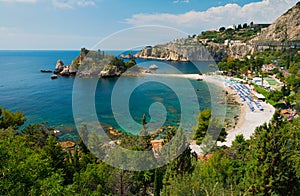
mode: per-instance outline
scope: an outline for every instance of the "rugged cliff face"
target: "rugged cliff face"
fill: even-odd
[[[147,47],[135,55],[133,56],[136,58],[155,59],[165,60],[176,61],[187,61],[187,58],[180,53],[176,51],[178,48],[175,50],[170,49],[168,46],[169,45],[157,45],[159,46],[151,47]]]
[[[157,59],[163,60],[178,61],[220,61],[224,58],[231,57],[236,58],[240,58],[246,55],[254,53],[254,48],[249,44],[243,43],[235,44],[231,44],[227,45],[223,44],[212,43],[208,45],[203,45],[196,41],[192,42],[185,39],[185,41],[181,40],[179,41],[177,40],[164,45],[160,45],[152,47],[147,47],[139,52],[135,56],[136,58]]]
[[[300,2],[298,2],[295,6],[290,9],[284,14],[274,21],[270,26],[265,29],[262,30],[261,34],[254,38],[253,41],[299,41],[300,39]]]
[[[211,55],[215,61],[221,61],[223,57],[224,58],[230,57],[235,58],[241,58],[247,55],[252,54],[255,52],[255,48],[251,45],[247,43],[237,43],[233,44],[228,44],[230,45],[222,44],[216,44],[210,45],[206,47]]]

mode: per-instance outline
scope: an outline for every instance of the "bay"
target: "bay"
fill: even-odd
[[[38,122],[48,122],[50,126],[56,127],[64,132],[63,139],[76,139],[77,134],[74,122],[72,108],[72,95],[73,91],[74,77],[60,77],[56,80],[50,80],[51,73],[41,73],[40,69],[54,69],[57,60],[60,59],[66,64],[70,64],[73,59],[80,54],[80,51],[0,51],[0,106],[14,111],[21,110],[27,119],[27,124]],[[182,95],[178,95],[169,87],[160,83],[158,78],[157,82],[148,82],[139,86],[133,90],[129,100],[128,106],[130,111],[131,117],[135,122],[140,123],[143,113],[150,119],[149,109],[153,103],[161,103],[167,110],[166,120],[163,124],[164,126],[175,125],[180,121],[181,110],[178,96],[184,96],[184,89],[181,89]],[[98,79],[95,97],[95,105],[99,121],[106,127],[110,126],[125,131],[137,134],[139,130],[130,129],[130,125],[126,125],[126,129],[122,128],[116,121],[111,108],[111,95],[118,78],[111,79]],[[182,73],[199,73],[199,69],[203,72],[210,70],[209,66],[210,62],[202,62],[196,65],[191,63],[169,62],[137,59],[138,65],[147,68],[153,64],[160,66],[156,73],[174,73],[169,69],[170,65]],[[211,107],[210,97],[210,93],[205,82],[200,82],[189,80],[189,81],[196,91],[199,111]],[[136,83],[143,83],[144,77],[129,77],[122,80],[122,87],[125,93],[127,89],[131,89],[132,85]],[[196,114],[191,112],[187,119],[190,119],[190,123],[194,123]],[[171,82],[179,82],[178,78],[170,78]],[[86,86],[91,79],[82,79]],[[111,53],[120,54],[120,51],[111,51]],[[120,95],[119,100],[124,99]],[[194,111],[193,107],[190,111]]]

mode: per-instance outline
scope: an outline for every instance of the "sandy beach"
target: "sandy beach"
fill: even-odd
[[[234,142],[236,135],[240,135],[241,134],[243,135],[245,139],[250,139],[251,135],[253,135],[255,128],[269,122],[272,118],[274,113],[275,113],[275,109],[272,105],[268,104],[265,102],[260,102],[260,103],[264,109],[264,111],[258,111],[256,110],[252,112],[245,102],[242,102],[242,101],[235,91],[226,86],[224,81],[219,77],[211,76],[204,76],[203,78],[205,82],[213,83],[223,88],[235,97],[236,101],[241,104],[240,106],[240,110],[239,119],[236,126],[234,128],[227,131],[228,135],[227,134],[226,142],[218,142],[217,145],[220,146],[224,145],[229,146],[231,146],[233,140]]]
[[[217,145],[220,146],[225,145],[230,147],[236,136],[242,134],[245,139],[249,139],[254,132],[256,127],[264,124],[269,122],[272,118],[275,111],[275,108],[271,105],[264,102],[260,102],[264,109],[264,111],[256,111],[252,112],[245,102],[243,102],[238,95],[236,95],[235,91],[229,88],[225,83],[224,79],[220,76],[201,75],[197,74],[148,74],[151,75],[169,77],[177,77],[193,79],[197,80],[198,79],[202,79],[206,82],[214,84],[222,88],[234,96],[238,103],[240,103],[240,110],[239,119],[235,127],[227,131],[228,133],[226,140],[226,142],[218,142]]]

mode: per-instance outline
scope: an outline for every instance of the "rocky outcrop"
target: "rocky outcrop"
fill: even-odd
[[[104,69],[99,73],[99,77],[102,78],[118,77],[122,74],[121,73],[118,69],[117,66],[111,65],[106,65]]]
[[[69,76],[70,74],[69,70],[69,66],[65,66],[61,72],[59,74],[62,76]]]
[[[56,64],[54,73],[57,74],[61,73],[60,72],[64,70],[64,64],[62,60],[58,60]]]
[[[284,14],[277,19],[268,27],[262,30],[261,34],[254,38],[252,41],[260,42],[265,41],[263,42],[272,41],[276,41],[280,42],[285,41],[299,41],[300,39],[300,2],[298,2],[295,6],[290,9]]]
[[[58,60],[56,64],[56,69],[59,70],[59,69],[63,69],[64,65],[63,61],[62,60]]]
[[[76,74],[76,71],[75,73],[70,71],[70,66],[64,66],[64,64],[62,60],[58,60],[56,64],[55,71],[54,69],[54,74],[64,76],[69,76],[73,74]]]

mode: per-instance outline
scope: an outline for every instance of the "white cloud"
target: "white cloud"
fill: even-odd
[[[18,32],[20,32],[20,30],[18,28],[14,27],[0,26],[0,35],[5,35],[3,36],[8,35],[14,35]]]
[[[189,0],[174,0],[173,3],[189,3]]]
[[[72,9],[76,7],[77,6],[83,7],[88,6],[92,6],[96,5],[95,1],[89,0],[52,0],[52,3],[55,7],[65,9]]]
[[[92,6],[96,5],[94,1],[93,1],[79,0],[81,1],[77,1],[77,5],[80,6]]]
[[[76,6],[81,7],[92,6],[96,5],[95,1],[91,0],[51,0],[53,6],[54,6],[58,8],[68,9],[72,9],[76,7]],[[0,0],[0,3],[4,2],[5,3],[36,3],[41,1],[43,0]]]
[[[216,29],[222,26],[227,26],[233,24],[237,24],[246,22],[265,23],[271,23],[278,17],[290,8],[296,4],[298,0],[262,0],[264,1],[250,3],[243,6],[239,6],[238,4],[228,4],[224,6],[213,7],[208,9],[209,10],[199,12],[195,11],[191,11],[181,14],[171,14],[167,13],[155,14],[146,14],[142,13],[133,15],[131,18],[125,19],[126,23],[136,26],[143,25],[162,25],[171,26],[176,28],[183,29],[188,32],[198,32],[202,30],[212,29]]]
[[[38,1],[36,0],[0,0],[0,4],[1,2],[12,3],[35,3]]]

